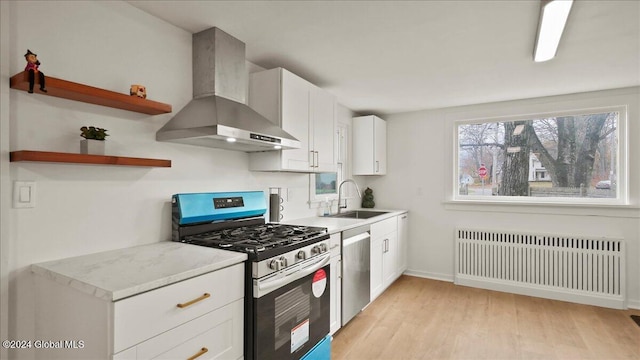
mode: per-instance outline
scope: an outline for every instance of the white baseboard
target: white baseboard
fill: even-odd
[[[640,310],[640,301],[638,300],[627,300],[627,307],[630,309],[636,309]]]
[[[404,272],[404,274],[412,276],[442,281],[453,282],[454,278],[453,275],[437,273],[419,271],[408,269]]]
[[[560,289],[556,289],[545,286],[538,286],[530,284],[521,284],[516,282],[512,282],[458,275],[455,280],[455,284],[491,290],[530,296],[570,302],[611,308],[616,309],[625,309],[625,302],[622,296],[605,295],[577,292]]]

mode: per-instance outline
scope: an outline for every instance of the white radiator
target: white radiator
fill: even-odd
[[[455,258],[455,284],[527,295],[620,309],[626,309],[625,282],[625,242],[621,239],[595,238],[534,233],[471,229],[456,229]]]

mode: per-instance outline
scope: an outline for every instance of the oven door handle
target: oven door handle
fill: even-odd
[[[326,256],[317,262],[313,263],[313,264],[299,270],[282,278],[258,284],[258,290],[262,292],[262,291],[266,291],[297,280],[304,277],[321,268],[325,266],[330,260],[330,254],[327,254]]]

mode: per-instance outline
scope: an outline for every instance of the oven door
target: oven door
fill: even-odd
[[[253,318],[254,316],[253,341],[254,358],[262,360],[273,359],[281,360],[290,359],[296,360],[301,358],[329,333],[330,282],[330,253],[320,257],[309,259],[279,272],[254,281]]]

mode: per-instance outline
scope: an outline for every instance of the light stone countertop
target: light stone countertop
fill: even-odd
[[[287,220],[281,222],[287,224],[310,226],[326,227],[331,235],[332,234],[360,226],[370,224],[377,222],[406,213],[407,213],[407,210],[377,209],[351,209],[342,212],[347,212],[355,210],[366,211],[374,211],[387,212],[387,213],[367,219],[340,218],[326,217],[319,217],[321,216]]]
[[[175,242],[166,241],[157,243],[80,256],[35,264],[31,266],[32,272],[54,281],[71,287],[83,292],[108,301],[115,301],[226,267],[245,261],[247,254]]]

